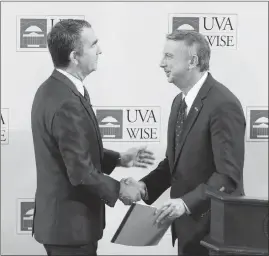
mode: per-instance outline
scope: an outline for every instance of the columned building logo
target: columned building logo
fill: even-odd
[[[122,130],[123,130],[122,124],[123,120],[123,111],[121,110],[117,110],[101,109],[96,111],[96,115],[101,133],[102,138],[105,139],[122,139],[123,134]]]

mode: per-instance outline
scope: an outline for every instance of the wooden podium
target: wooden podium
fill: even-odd
[[[268,255],[268,199],[257,199],[243,196],[239,197],[232,196],[218,191],[207,191],[207,195],[211,198],[211,213],[210,234],[201,241],[201,245],[205,246],[210,251],[210,255]]]

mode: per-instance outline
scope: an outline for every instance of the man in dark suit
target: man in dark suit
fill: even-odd
[[[127,185],[108,176],[116,166],[128,167],[132,166],[145,167],[153,161],[152,153],[144,148],[133,148],[122,154],[109,150],[104,149],[97,121],[91,105],[88,93],[82,82],[87,75],[96,70],[98,56],[101,52],[95,35],[89,23],[82,20],[64,20],[54,26],[48,36],[48,46],[55,68],[52,74],[37,90],[32,107],[31,117],[37,176],[37,186],[35,198],[35,205],[33,231],[36,240],[44,245],[48,255],[96,255],[98,240],[102,237],[105,224],[105,203],[112,208],[119,198],[125,204],[140,200],[144,191],[132,185]]]
[[[170,195],[171,199],[162,206],[156,213],[156,222],[160,225],[168,221],[172,223],[172,233],[173,245],[178,238],[178,255],[208,255],[208,251],[200,245],[200,241],[209,231],[210,209],[210,202],[205,193],[208,188],[222,191],[226,193],[240,196],[244,194],[243,182],[244,147],[245,119],[241,104],[234,94],[223,85],[214,79],[209,72],[210,48],[205,38],[196,31],[176,31],[168,35],[164,50],[164,55],[160,65],[164,70],[170,83],[175,84],[181,91],[173,101],[169,120],[166,157],[158,166],[138,183],[131,178],[124,180],[128,184],[135,184],[141,188],[148,189],[144,201],[148,204],[152,204],[166,190],[171,187]]]

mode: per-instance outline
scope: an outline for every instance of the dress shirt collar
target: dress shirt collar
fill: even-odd
[[[208,72],[205,72],[205,73],[199,80],[190,90],[186,96],[183,93],[183,98],[185,98],[185,100],[187,107],[188,111],[189,111],[195,99],[199,92],[199,91],[204,83],[208,75]]]
[[[83,81],[81,81],[77,78],[72,75],[64,70],[56,68],[58,69],[55,69],[64,75],[74,84],[77,89],[82,95],[84,98],[84,86],[82,82]]]

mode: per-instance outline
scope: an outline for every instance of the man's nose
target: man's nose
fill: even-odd
[[[98,49],[97,54],[102,54],[102,51],[100,46],[98,44]]]
[[[167,65],[166,64],[164,60],[165,59],[162,59],[159,65],[160,65],[161,68],[163,68]]]

